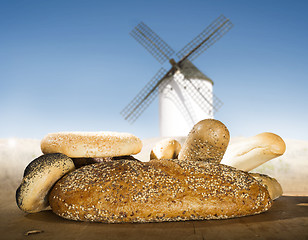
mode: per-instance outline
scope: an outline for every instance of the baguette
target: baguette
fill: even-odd
[[[243,141],[232,144],[231,143],[228,147],[221,163],[231,166],[244,171],[250,171],[264,163],[274,158],[281,156],[285,152],[286,148],[285,143],[281,137],[273,133],[265,132],[249,138],[248,138]]]

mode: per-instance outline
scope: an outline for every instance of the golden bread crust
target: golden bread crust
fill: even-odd
[[[217,120],[213,119],[206,119],[197,123],[192,129],[183,145],[178,157],[181,160],[206,160],[218,163],[221,161],[229,143],[230,137],[229,131],[223,123]]]
[[[272,200],[274,200],[278,198],[283,195],[283,190],[280,184],[276,179],[264,174],[256,173],[251,173],[249,174],[253,177],[266,187],[269,193]]]
[[[174,159],[178,158],[178,155],[181,149],[181,145],[177,140],[170,138],[166,138],[168,139],[164,139],[155,144],[155,145],[152,149],[150,155],[150,159]]]
[[[51,153],[62,153],[72,158],[85,158],[108,157],[131,155],[137,154],[141,151],[142,147],[142,141],[137,137],[129,133],[107,132],[59,132],[57,133],[51,133],[44,137],[41,142],[41,149],[44,154]]]
[[[153,222],[232,218],[264,212],[270,208],[272,203],[268,191],[256,180],[247,173],[225,165],[203,161],[183,161],[175,159],[172,160],[153,160],[144,163],[137,160],[119,160],[88,165],[66,175],[56,183],[49,196],[49,201],[53,211],[58,215],[67,219],[83,221],[91,221],[112,223],[133,222]]]
[[[226,151],[223,159],[221,163],[231,166],[244,171],[250,171],[272,159],[280,156],[284,153],[286,149],[286,145],[282,138],[274,133],[264,132],[252,137],[247,138],[242,141],[229,145]]]

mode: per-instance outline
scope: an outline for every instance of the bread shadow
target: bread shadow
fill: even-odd
[[[172,228],[182,228],[183,226],[190,225],[203,226],[210,225],[214,226],[215,225],[224,226],[222,225],[244,224],[242,223],[248,224],[273,221],[290,219],[308,217],[308,196],[303,197],[289,196],[284,196],[274,201],[272,208],[268,211],[260,214],[255,215],[236,218],[220,220],[208,220],[186,221],[173,222],[151,223],[122,223],[114,224],[90,222],[82,222],[70,220],[65,219],[60,217],[55,214],[50,210],[43,211],[38,213],[31,214],[27,214],[25,217],[30,220],[48,223],[52,223],[71,224],[75,225],[82,224],[106,226],[117,229],[120,228],[140,228],[153,228],[165,227]]]
[[[31,220],[36,221],[49,223],[58,222],[67,222],[67,220],[60,217],[53,213],[52,210],[46,210],[36,213],[30,213],[25,215],[25,218]]]
[[[131,228],[135,228],[142,227],[142,228],[154,226],[158,227],[160,226],[164,227],[167,225],[177,225],[180,227],[184,225],[188,222],[192,222],[194,221],[168,222],[146,223],[111,223],[91,222],[87,222],[77,221],[65,219],[53,213],[52,210],[47,210],[36,213],[30,214],[25,215],[25,218],[32,221],[35,221],[43,223],[56,223],[65,224],[76,225],[80,224],[85,225],[94,226],[96,225],[105,226],[109,228],[119,228],[123,227],[124,228],[128,227]]]
[[[308,196],[283,196],[278,199],[274,201],[273,206],[266,212],[259,214],[229,219],[221,220],[199,221],[195,221],[194,227],[202,231],[207,228],[211,228],[213,229],[217,228],[227,230],[228,229],[234,231],[238,228],[239,230],[243,228],[260,228],[268,226],[270,228],[284,221],[291,224],[297,224],[301,222],[303,218],[308,219]]]

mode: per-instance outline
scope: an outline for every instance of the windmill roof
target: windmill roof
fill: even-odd
[[[184,60],[186,61],[182,62],[180,66],[182,74],[184,74],[185,77],[189,79],[201,79],[209,81],[213,84],[213,83],[212,79],[211,79],[203,73],[192,63],[188,60]]]

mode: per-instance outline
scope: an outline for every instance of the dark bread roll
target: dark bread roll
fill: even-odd
[[[49,206],[48,199],[48,194],[54,183],[60,179],[64,175],[69,172],[74,170],[75,168],[73,161],[65,155],[60,153],[51,154],[43,155],[31,161],[25,169],[22,181],[20,185],[16,191],[16,202],[18,207],[22,210],[29,213],[39,212],[45,209]]]
[[[64,218],[74,220],[112,223],[133,222],[155,222],[212,219],[223,219],[256,214],[266,211],[271,207],[272,202],[267,189],[247,173],[228,166],[207,161],[182,161],[174,158],[173,160],[152,160],[148,162],[141,162],[137,160],[121,160],[98,163],[80,168],[66,175],[56,183],[49,195],[49,202],[53,212]]]
[[[132,156],[128,155],[129,156],[113,157],[89,158],[72,158],[73,161],[76,168],[79,168],[87,165],[96,163],[112,161],[122,159],[128,159],[132,160],[136,159]]]

